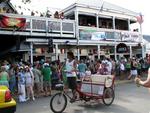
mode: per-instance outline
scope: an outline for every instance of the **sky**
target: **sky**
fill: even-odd
[[[149,14],[150,6],[148,0],[103,0],[108,2],[122,7],[138,13],[142,13],[144,20],[144,22],[142,24],[142,33],[148,35],[150,35],[150,29],[149,31],[150,21],[150,12]],[[25,9],[25,7],[27,7],[31,9],[31,10],[35,10],[36,9],[42,11],[40,12],[45,12],[48,7],[51,8],[58,10],[65,8],[70,5],[74,3],[76,3],[74,2],[78,0],[30,0],[33,1],[29,4],[23,5]],[[18,5],[21,4],[21,0],[20,1],[19,3],[19,0],[11,0],[11,2]]]

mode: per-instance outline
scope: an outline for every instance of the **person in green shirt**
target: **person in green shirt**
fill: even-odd
[[[64,64],[62,67],[62,71],[61,69],[62,73],[62,78],[64,85],[64,90],[67,90],[68,89],[67,78],[65,70],[66,70],[66,66]]]
[[[44,63],[44,66],[42,70],[43,80],[43,84],[44,88],[45,96],[51,95],[51,78],[52,72],[50,67],[48,63]],[[49,89],[49,93],[48,95],[48,91]]]

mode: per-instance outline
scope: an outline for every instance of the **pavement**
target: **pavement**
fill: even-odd
[[[134,82],[134,79],[133,78],[129,80],[128,79],[120,80],[117,78],[116,77],[115,84],[116,85],[128,83],[130,83]],[[145,76],[141,77],[142,80],[146,80],[147,76],[148,75],[143,75]]]
[[[115,86],[117,86],[121,84],[134,83],[134,79],[129,80],[125,79],[127,80],[123,79],[125,80],[119,80],[118,76],[117,78],[116,76],[115,82]],[[57,90],[52,90],[52,95],[56,93],[57,92],[59,91]],[[14,99],[18,101],[17,95],[13,95]],[[42,94],[37,98],[40,98],[44,96],[44,93],[40,93]],[[145,80],[146,79],[146,75],[141,78],[143,80]],[[72,91],[70,90],[69,90],[70,92]]]

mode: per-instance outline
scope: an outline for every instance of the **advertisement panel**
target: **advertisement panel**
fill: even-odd
[[[93,30],[89,30],[85,29],[87,30],[80,29],[79,32],[80,41],[81,40],[107,40],[105,41],[110,40],[114,40],[115,39],[114,34],[114,32],[109,32],[101,31]]]

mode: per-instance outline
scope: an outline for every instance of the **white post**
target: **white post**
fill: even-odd
[[[145,52],[143,40],[142,29],[142,23],[140,23],[140,37],[141,41],[142,53],[142,58],[146,57],[145,56]]]
[[[113,16],[113,29],[115,30],[116,29],[115,24],[115,16]]]
[[[115,43],[114,50],[115,48],[114,52],[115,56],[115,61],[117,61],[117,54],[116,49],[117,45]]]
[[[75,23],[76,28],[76,32],[77,46],[77,59],[80,60],[80,56],[79,47],[79,26],[78,28],[79,24],[79,16],[77,8],[76,9],[74,13],[75,13],[75,19],[76,25]]]
[[[30,42],[30,61],[32,65],[33,63],[33,42]]]
[[[132,58],[132,46],[130,44],[130,58]]]
[[[96,15],[96,25],[98,29],[99,27],[99,17],[97,13]]]
[[[116,46],[117,48],[116,36],[114,40],[115,40],[114,50],[115,60],[116,62],[117,60],[117,55]],[[112,17],[113,23],[113,29],[115,30],[116,29],[115,24],[115,16]]]
[[[130,32],[130,19],[128,19],[128,29]]]
[[[58,60],[58,44],[55,44],[55,60]]]
[[[98,58],[99,60],[100,58],[100,45],[97,45],[98,51],[97,50]]]

